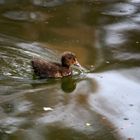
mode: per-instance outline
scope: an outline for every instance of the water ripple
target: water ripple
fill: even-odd
[[[124,34],[128,31],[135,30],[140,30],[140,25],[136,23],[128,21],[124,21],[122,22],[117,23],[113,24],[112,24],[105,26],[104,27],[104,28],[106,32],[105,40],[106,44],[114,44],[119,45],[123,43],[127,40],[127,36]]]
[[[32,0],[32,3],[35,5],[46,7],[54,7],[60,5],[61,5],[66,1],[64,0],[50,0],[52,1],[48,0],[50,1],[46,0],[48,1],[40,0]]]
[[[31,11],[8,11],[4,13],[3,16],[9,19],[20,21],[39,21],[39,22],[47,20],[49,17],[49,15],[41,13],[42,12],[33,11],[35,12]]]
[[[137,8],[133,5],[125,3],[118,3],[114,5],[110,5],[110,6],[106,8],[110,10],[106,10],[104,13],[103,11],[103,14],[115,16],[126,16],[131,15],[136,12]]]

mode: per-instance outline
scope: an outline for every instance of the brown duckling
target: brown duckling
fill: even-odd
[[[61,63],[49,62],[46,60],[41,59],[37,58],[35,58],[31,61],[32,65],[35,75],[42,79],[43,78],[61,78],[63,77],[72,75],[72,70],[71,66],[74,65],[80,67],[81,67],[77,60],[76,56],[74,56],[76,55],[70,52],[64,52],[61,57]]]

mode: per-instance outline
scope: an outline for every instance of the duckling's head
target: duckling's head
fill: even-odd
[[[77,60],[77,59],[74,53],[70,52],[64,52],[62,55],[61,60],[62,66],[67,67],[71,67],[69,66],[74,65],[80,67],[81,67],[78,61]]]

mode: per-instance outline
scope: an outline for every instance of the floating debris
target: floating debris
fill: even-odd
[[[43,110],[46,111],[52,111],[53,109],[49,107],[43,107]]]
[[[109,64],[110,62],[111,61],[106,61],[106,64]]]
[[[131,105],[131,107],[135,105],[131,104],[129,104],[130,107]]]
[[[91,124],[90,123],[86,123],[86,126],[91,126]]]
[[[129,120],[129,118],[124,118],[124,120]]]

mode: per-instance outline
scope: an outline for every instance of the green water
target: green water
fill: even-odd
[[[140,49],[140,12],[139,8],[140,4],[139,0],[75,0],[44,0],[20,1],[0,0],[0,140],[131,140],[139,140],[140,108],[139,110],[140,102]],[[73,71],[74,75],[72,77],[68,77],[61,79],[57,79],[43,80],[33,79],[33,74],[30,61],[34,57],[40,57],[55,62],[60,60],[60,54],[65,51],[71,51],[75,53],[81,65],[86,69],[87,73],[80,73],[75,70]]]

